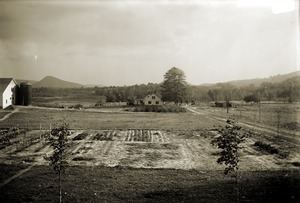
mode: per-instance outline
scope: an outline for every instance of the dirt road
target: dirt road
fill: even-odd
[[[255,123],[245,122],[238,121],[239,125],[246,128],[251,129],[256,131],[265,133],[274,135],[278,134],[278,130],[269,126],[261,125]],[[281,129],[280,132],[280,136],[285,142],[289,142],[289,143],[298,147],[300,147],[300,132],[293,132]],[[214,119],[215,121],[222,122],[224,123],[227,119],[220,116],[218,116],[210,112],[203,110],[196,109],[192,107],[188,106],[184,107],[189,111],[198,115],[204,116],[208,118],[209,119]],[[286,140],[289,140],[292,139],[292,142]]]

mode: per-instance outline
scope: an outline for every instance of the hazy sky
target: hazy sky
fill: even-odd
[[[181,68],[186,74],[188,82],[195,84],[208,83],[239,79],[268,76],[295,71],[299,68],[299,60],[297,52],[299,44],[298,28],[299,18],[298,1],[290,0],[204,0],[170,0],[152,1],[140,0],[130,1],[106,0],[91,1],[55,0],[49,1],[41,0],[37,1],[15,0],[4,1],[0,0],[0,77],[10,77],[39,80],[45,76],[50,75],[63,79],[84,84],[125,85],[153,82],[162,82],[164,73],[173,66]]]

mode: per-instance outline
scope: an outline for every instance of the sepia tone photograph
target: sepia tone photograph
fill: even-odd
[[[71,202],[108,202],[163,202],[264,203],[300,203],[300,63],[299,0],[0,0],[0,203]]]

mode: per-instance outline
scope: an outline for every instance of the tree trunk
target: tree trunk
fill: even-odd
[[[236,195],[237,197],[236,198],[238,203],[240,202],[240,198],[239,183],[239,178],[238,169],[236,172],[236,177],[235,175],[236,179]]]
[[[61,203],[62,201],[62,195],[61,182],[61,174],[59,171],[59,202]]]

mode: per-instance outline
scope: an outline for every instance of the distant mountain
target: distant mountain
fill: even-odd
[[[247,86],[253,84],[254,86],[258,86],[265,82],[276,83],[283,82],[283,81],[296,76],[300,76],[300,71],[295,71],[297,72],[294,72],[286,74],[280,74],[273,76],[265,78],[248,79],[242,80],[238,80],[226,82],[232,85],[241,87],[242,86]]]
[[[70,82],[63,80],[57,78],[52,76],[46,76],[46,77],[39,81],[34,83],[33,86],[35,88],[39,87],[56,88],[78,88],[83,87],[83,85],[76,83]]]

